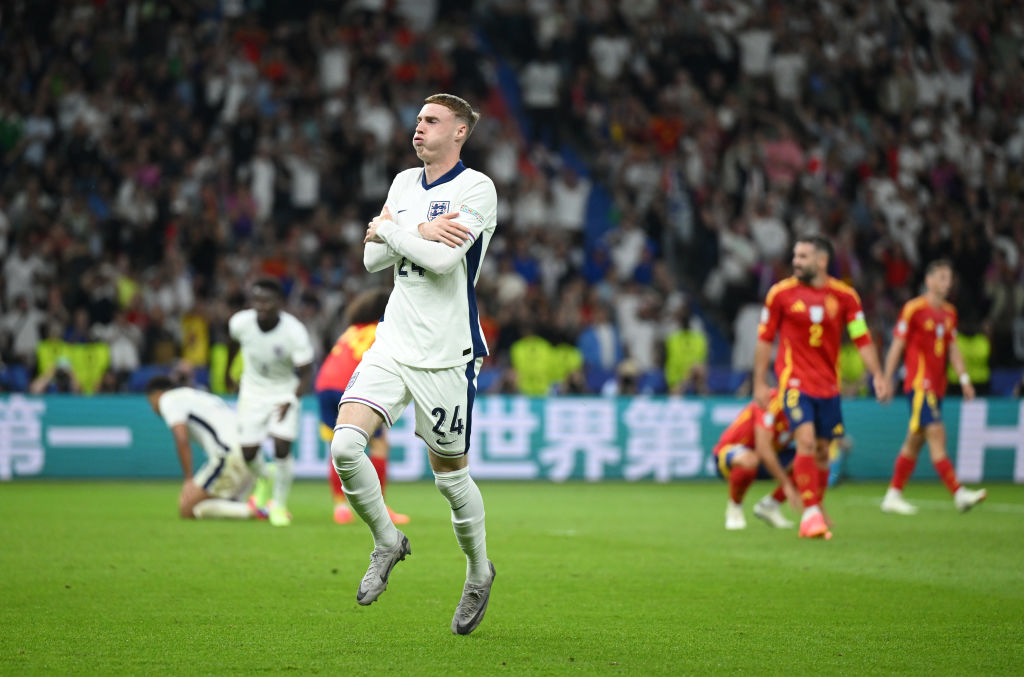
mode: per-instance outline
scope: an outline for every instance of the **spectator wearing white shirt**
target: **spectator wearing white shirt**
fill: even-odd
[[[561,96],[562,80],[561,69],[549,50],[545,49],[526,65],[520,75],[523,102],[530,122],[532,141],[548,142],[556,149],[559,145],[558,115],[557,111]]]
[[[562,172],[551,184],[552,204],[552,220],[556,226],[572,234],[575,240],[581,240],[585,221],[587,204],[591,190],[591,184],[589,180],[581,177],[571,168],[565,168]]]
[[[5,355],[11,357],[13,361],[31,368],[35,363],[37,346],[41,338],[43,326],[46,320],[45,314],[30,303],[27,295],[21,294],[16,297],[13,305],[0,322],[0,347]]]

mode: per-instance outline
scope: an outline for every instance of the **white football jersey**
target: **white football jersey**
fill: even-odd
[[[182,423],[186,424],[190,437],[202,447],[210,459],[218,459],[226,456],[237,443],[238,437],[238,426],[235,412],[220,398],[207,392],[187,387],[181,387],[165,391],[158,400],[158,407],[161,416],[169,427]]]
[[[299,382],[295,369],[313,362],[314,352],[310,337],[304,325],[294,316],[284,311],[280,312],[280,320],[274,328],[265,332],[258,326],[256,310],[249,309],[236,312],[229,320],[229,335],[240,344],[244,364],[239,386],[239,398],[294,394]]]
[[[366,243],[363,262],[371,273],[394,264],[394,286],[382,321],[378,326],[373,350],[381,350],[396,361],[418,368],[445,368],[465,364],[489,353],[479,321],[475,289],[481,265],[496,226],[497,198],[493,182],[483,173],[467,168],[459,161],[455,167],[429,186],[422,168],[409,169],[398,174],[391,185],[386,203],[393,220],[379,224],[377,232],[384,243]],[[416,226],[448,212],[460,212],[456,220],[472,230],[472,238],[456,248],[423,239]]]

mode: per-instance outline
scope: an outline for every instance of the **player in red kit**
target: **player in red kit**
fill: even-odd
[[[780,338],[774,370],[779,384],[777,399],[792,428],[796,446],[796,454],[793,465],[794,480],[804,507],[799,530],[799,537],[830,539],[832,535],[820,506],[829,477],[829,447],[832,440],[844,434],[839,393],[838,354],[844,324],[871,376],[876,395],[881,402],[889,398],[889,383],[884,377],[863,313],[859,296],[850,286],[828,275],[827,268],[832,252],[831,243],[820,235],[799,237],[794,247],[793,263],[794,275],[774,285],[768,292],[760,320],[754,364],[754,398],[761,407],[769,407],[771,391],[766,379],[774,340]]]
[[[941,403],[947,386],[946,377],[947,358],[959,376],[964,398],[973,399],[975,392],[966,372],[963,358],[956,343],[957,312],[946,300],[954,280],[950,261],[940,259],[929,264],[925,276],[925,294],[909,301],[903,306],[885,362],[885,377],[890,383],[905,348],[906,352],[904,390],[910,402],[911,416],[907,434],[896,460],[892,480],[881,505],[883,512],[910,515],[916,513],[918,509],[903,498],[902,489],[913,471],[922,446],[927,441],[932,462],[940,477],[953,496],[956,509],[963,513],[986,498],[986,490],[971,490],[960,485],[946,451],[946,432],[941,416]]]
[[[347,310],[347,328],[337,340],[321,366],[314,384],[321,412],[321,438],[329,445],[333,437],[340,400],[364,352],[373,344],[378,321],[383,315],[389,295],[385,289],[374,289],[362,293],[353,300]],[[341,525],[354,522],[354,517],[347,503],[340,480],[334,467],[332,459],[328,456],[328,475],[334,501],[334,520]],[[387,457],[389,449],[385,431],[381,426],[368,445],[371,463],[376,471],[383,491],[386,484]],[[409,522],[409,516],[395,512],[387,508],[394,524],[404,524]]]
[[[777,400],[773,399],[770,409],[766,411],[755,402],[749,403],[723,432],[713,450],[717,475],[729,482],[729,499],[726,509],[726,530],[737,530],[747,528],[742,506],[743,497],[755,479],[774,478],[779,484],[774,494],[766,496],[754,506],[753,514],[775,528],[791,528],[794,524],[784,517],[780,509],[781,502],[788,498],[796,509],[800,504],[795,486],[787,473],[795,452],[790,444],[792,438],[787,419],[781,411]]]

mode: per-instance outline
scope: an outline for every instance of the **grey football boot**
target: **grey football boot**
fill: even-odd
[[[395,565],[411,553],[408,539],[402,531],[398,530],[398,542],[392,548],[375,548],[370,556],[370,564],[366,573],[360,583],[357,593],[357,602],[361,605],[369,605],[373,602],[386,590],[390,573]]]
[[[496,574],[494,564],[488,559],[488,564],[490,571],[490,578],[486,583],[478,585],[467,582],[464,586],[463,593],[454,615],[451,627],[453,634],[468,635],[481,623],[487,608],[492,584]]]

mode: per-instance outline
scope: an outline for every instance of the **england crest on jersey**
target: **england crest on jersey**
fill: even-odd
[[[450,201],[431,201],[428,207],[427,220],[429,221],[448,212],[449,211]]]

